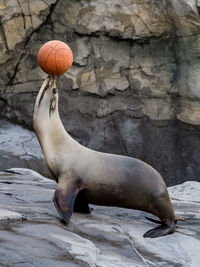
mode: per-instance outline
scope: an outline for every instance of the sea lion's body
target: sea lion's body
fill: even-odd
[[[88,204],[92,204],[108,206],[114,206],[145,211],[153,214],[160,218],[162,225],[147,232],[144,237],[155,237],[173,233],[175,230],[175,217],[173,208],[168,193],[166,186],[161,176],[157,171],[147,164],[135,158],[99,152],[89,149],[81,145],[71,138],[64,128],[59,116],[58,107],[58,95],[55,86],[55,81],[49,77],[44,82],[37,97],[34,114],[34,127],[44,153],[48,168],[54,176],[58,184],[54,197],[54,203],[59,213],[64,220],[68,222],[73,211],[86,212],[90,212]]]
[[[71,171],[75,179],[79,179],[84,191],[83,195],[89,204],[112,206],[146,211],[152,213],[157,216],[159,215],[161,220],[167,217],[156,210],[160,207],[158,207],[158,198],[166,198],[166,204],[165,212],[166,214],[169,204],[169,197],[166,188],[166,186],[158,172],[156,172],[153,168],[141,161],[134,158],[123,156],[104,153],[93,151],[88,149],[88,150],[77,153],[74,160],[75,166],[71,166]],[[77,162],[79,162],[81,166],[77,166]],[[173,209],[170,205],[169,210]],[[173,211],[171,216],[174,216]]]

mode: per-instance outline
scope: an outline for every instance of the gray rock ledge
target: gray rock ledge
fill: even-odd
[[[168,236],[155,239],[145,239],[141,236],[149,229],[155,227],[155,224],[150,222],[145,219],[146,214],[144,212],[108,207],[93,206],[94,209],[91,215],[85,215],[74,212],[69,225],[63,225],[52,202],[53,193],[56,186],[55,182],[46,178],[31,170],[25,169],[11,169],[12,173],[0,171],[0,266],[11,266],[24,267],[35,266],[39,267],[56,266],[67,266],[71,267],[76,266],[118,267],[137,266],[184,266],[198,267],[200,260],[200,231],[199,227],[200,211],[200,183],[196,182],[189,182],[169,188],[169,190],[174,206],[177,215],[182,216],[186,219],[185,223],[179,223],[175,234]],[[25,216],[26,220],[22,220]]]

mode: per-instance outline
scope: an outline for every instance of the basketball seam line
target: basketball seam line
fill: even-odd
[[[61,49],[56,50],[55,55],[54,53],[54,58],[56,69],[57,76],[58,74],[59,76],[58,71],[58,67],[57,63],[56,58],[57,53],[61,55],[59,56],[62,56],[64,58],[64,56],[58,52],[60,51],[58,50],[60,50],[64,49],[70,51],[66,48],[59,48]],[[69,64],[66,64],[68,65],[67,68],[68,70]],[[66,62],[68,63],[67,60]],[[64,59],[64,60],[65,60],[66,59]]]
[[[66,48],[64,47],[60,48],[57,50],[55,49],[57,45],[53,48],[49,46],[45,46],[51,48],[53,49],[51,50],[55,50],[58,51],[62,49],[69,51],[72,50],[70,48]]]
[[[57,53],[60,54],[60,56],[62,56],[64,58],[64,56],[62,54],[59,53],[59,50],[63,49],[63,48],[61,48],[56,51],[56,53],[54,54],[55,65],[56,65],[56,72],[57,72],[57,75],[60,75],[58,74],[58,65],[57,66],[56,55],[57,55]],[[69,64],[67,64],[68,65],[67,68],[68,68]],[[68,63],[67,61],[66,62]],[[64,49],[66,49],[64,48]],[[64,59],[65,60],[65,59]]]
[[[58,52],[59,54],[60,55],[63,57],[65,57],[60,53],[59,52],[60,50],[64,49],[68,51],[71,51],[65,48],[61,48],[57,50],[56,51],[55,56]],[[53,47],[52,49],[48,55],[45,62],[44,66],[45,66],[48,58],[53,50],[55,50]]]
[[[69,51],[71,50],[67,48],[61,48],[58,50],[55,49],[49,46],[45,46],[52,49],[51,51],[54,50],[56,50],[56,52],[60,52],[58,51],[63,49]],[[40,57],[47,51],[43,51],[42,54],[39,55]],[[58,53],[61,55],[63,54]],[[57,46],[56,44],[55,48]]]
[[[52,49],[51,51],[51,53],[53,49],[54,51],[54,48],[49,46],[45,46]],[[46,53],[45,49],[40,55],[40,58],[44,53],[45,51]],[[55,46],[56,47],[58,44]],[[46,65],[46,62],[45,63]]]
[[[54,55],[55,64],[56,68],[56,72],[58,76],[58,69],[56,59],[56,55],[57,51]]]
[[[43,67],[44,69],[47,62],[48,58],[52,52],[52,51],[56,49],[53,48],[52,49],[48,55],[47,57],[44,65]],[[56,47],[58,44],[55,46]]]
[[[60,52],[59,54],[59,50],[62,50],[60,49],[55,52],[64,57]]]
[[[47,62],[48,58],[52,52],[54,50],[52,49],[48,55],[46,59],[45,63],[43,67],[44,68]]]
[[[60,56],[62,56],[63,58],[65,57],[63,55],[59,53],[59,50],[62,50],[63,48],[61,48],[56,51],[56,53],[55,53],[55,57],[57,53],[60,54]],[[68,61],[64,59],[66,62],[68,66],[67,66],[67,69],[69,69],[69,64]],[[57,66],[57,62],[56,62],[56,66]],[[67,49],[68,51],[71,51]],[[66,49],[65,47],[64,49]],[[57,73],[58,73],[58,72]],[[57,74],[58,75],[58,74]]]

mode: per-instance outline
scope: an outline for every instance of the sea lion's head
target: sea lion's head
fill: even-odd
[[[38,115],[39,116],[40,115],[44,117],[45,118],[47,114],[49,118],[50,118],[52,114],[53,114],[57,107],[58,99],[58,91],[56,87],[56,77],[54,76],[49,75],[45,80],[42,85],[39,92],[36,100],[35,109],[34,113]]]

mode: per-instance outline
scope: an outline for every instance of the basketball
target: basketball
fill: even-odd
[[[52,40],[44,44],[40,49],[38,53],[38,63],[41,68],[45,73],[53,75],[60,75],[66,72],[71,66],[73,62],[73,55],[71,50],[69,46],[65,43],[61,41],[56,40]]]

